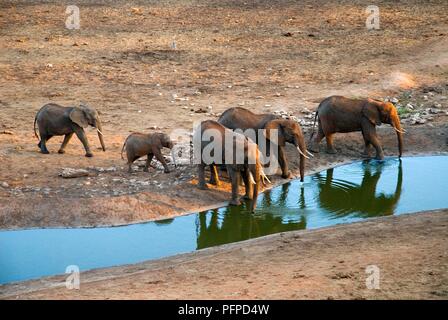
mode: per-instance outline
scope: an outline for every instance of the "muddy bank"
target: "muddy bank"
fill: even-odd
[[[202,299],[206,297],[210,299],[442,299],[448,298],[448,245],[446,241],[448,234],[448,209],[414,214],[377,218],[357,223],[313,230],[306,230],[277,234],[238,243],[211,248],[163,259],[126,266],[95,270],[81,273],[81,290],[67,290],[64,285],[65,277],[57,276],[15,284],[0,286],[0,298],[5,299]],[[366,289],[366,268],[369,264],[377,266],[380,271],[380,289]]]
[[[64,192],[44,195],[40,192],[30,192],[18,197],[10,197],[0,203],[0,228],[8,229],[44,227],[58,227],[99,226],[118,225],[167,218],[220,206],[226,205],[230,195],[230,186],[226,180],[221,187],[206,191],[198,190],[195,183],[196,167],[188,165],[179,169],[189,180],[173,185],[179,172],[173,172],[167,175],[159,173],[157,179],[160,185],[155,187],[150,185],[145,190],[119,196],[110,195],[115,189],[126,189],[126,185],[118,185],[112,189],[105,187],[107,195],[98,195],[89,198],[81,193],[86,190],[81,186],[77,194],[76,186]],[[422,154],[438,154],[448,152],[447,138],[448,132],[448,125],[442,122],[433,126],[409,127],[405,139],[405,149],[404,156]],[[360,133],[354,133],[336,137],[336,146],[339,151],[337,155],[329,155],[324,152],[324,143],[321,147],[321,152],[307,162],[306,173],[310,174],[336,165],[361,159],[359,155],[363,145]],[[124,168],[120,170],[101,173],[100,175],[87,180],[86,178],[70,179],[82,183],[90,183],[85,189],[91,188],[95,181],[110,183],[118,178],[145,181],[151,181],[147,173],[139,172],[129,177]],[[391,128],[379,128],[386,156],[396,156],[396,138]],[[287,150],[290,161],[290,168],[294,175],[298,177],[298,161],[297,152],[292,146],[288,146]],[[278,176],[273,177],[271,187],[287,181]],[[62,178],[54,177],[58,183],[67,183]]]
[[[125,1],[80,1],[82,28],[73,32],[64,27],[65,5],[32,1],[8,0],[2,2],[0,22],[4,27],[1,32],[0,95],[0,229],[115,225],[170,217],[223,203],[229,199],[229,187],[226,183],[219,190],[201,191],[195,188],[196,169],[186,166],[167,174],[151,167],[149,174],[140,170],[129,176],[119,155],[123,141],[131,131],[152,132],[160,130],[169,133],[176,129],[191,130],[194,122],[214,118],[229,107],[242,106],[256,112],[284,111],[300,120],[304,130],[309,133],[312,112],[322,98],[335,93],[352,97],[397,98],[404,127],[410,132],[405,137],[405,155],[447,152],[448,87],[446,81],[448,62],[448,33],[444,21],[448,2],[439,0],[429,3],[415,0],[399,3],[382,0],[376,2],[381,8],[381,29],[371,33],[365,27],[365,3],[361,1],[291,1],[287,0],[259,1],[255,4],[243,4],[232,1],[208,2],[185,1],[130,4]],[[48,144],[51,155],[41,155],[31,128],[35,114],[44,103],[53,102],[63,105],[71,105],[84,101],[100,110],[107,151],[100,151],[95,131],[87,130],[95,157],[86,159],[80,142],[75,138],[70,142],[64,155],[56,154],[63,137],[54,137]],[[360,158],[362,136],[357,133],[335,137],[339,155],[331,156],[321,153],[307,164],[308,173]],[[383,126],[379,129],[386,156],[396,156],[396,140],[392,129]],[[63,179],[58,176],[63,168],[89,169],[93,176],[74,179]],[[290,145],[287,149],[293,173],[297,175],[297,153]],[[275,177],[274,184],[285,182]],[[175,35],[176,49],[171,49]]]

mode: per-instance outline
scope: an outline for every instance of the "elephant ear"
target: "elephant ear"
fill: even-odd
[[[86,117],[85,113],[83,109],[78,107],[74,107],[70,113],[69,116],[72,121],[78,125],[83,128],[86,128],[88,125],[88,121]]]
[[[362,109],[362,115],[368,119],[373,125],[376,125],[380,126],[382,124],[380,116],[380,112],[378,108],[378,105],[373,102],[369,101],[364,104],[364,105]]]
[[[273,120],[268,122],[265,126],[265,133],[266,139],[271,139],[271,135],[273,134],[272,130],[277,130],[278,134],[278,145],[283,146],[285,143],[284,131],[282,125],[282,120],[276,119],[278,120]]]

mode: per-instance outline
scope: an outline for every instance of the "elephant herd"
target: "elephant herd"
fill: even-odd
[[[205,179],[205,168],[209,167],[211,172],[209,183],[219,185],[218,166],[226,170],[232,185],[231,205],[240,205],[239,186],[241,177],[245,187],[245,198],[251,200],[251,211],[255,210],[257,196],[261,185],[270,182],[265,172],[267,163],[261,160],[270,158],[271,152],[275,152],[283,179],[291,177],[285,150],[285,143],[291,143],[298,150],[300,178],[302,182],[305,174],[305,160],[311,155],[310,151],[318,154],[320,140],[326,138],[326,151],[331,154],[336,153],[333,143],[333,133],[361,131],[364,139],[363,157],[370,157],[370,147],[373,146],[376,152],[376,159],[381,160],[385,157],[375,128],[383,123],[390,124],[396,131],[398,142],[398,153],[401,158],[403,145],[402,135],[405,131],[401,128],[400,121],[396,108],[392,103],[369,99],[351,99],[340,96],[332,96],[323,100],[319,105],[316,112],[309,147],[307,148],[304,136],[299,124],[295,121],[282,118],[273,114],[256,114],[239,106],[224,111],[217,121],[211,120],[202,121],[193,133],[193,148],[198,169],[198,188],[208,189]],[[101,123],[98,112],[85,104],[75,107],[64,107],[50,103],[42,107],[36,115],[34,123],[34,132],[39,141],[38,147],[42,153],[48,154],[47,141],[54,136],[65,135],[64,140],[58,152],[62,154],[74,133],[83,144],[87,157],[93,157],[84,129],[90,125],[97,129],[99,140],[104,152],[105,148]],[[170,171],[161,152],[163,148],[173,149],[174,144],[166,133],[154,133],[150,134],[132,133],[124,142],[121,154],[126,151],[128,169],[131,173],[132,163],[140,157],[147,156],[144,170],[148,171],[153,156],[163,164],[165,174]],[[211,160],[204,157],[205,152],[213,149]],[[250,136],[247,131],[262,132],[262,135]],[[213,138],[203,139],[208,132],[214,132]],[[314,134],[316,122],[318,123],[317,135]],[[39,135],[37,134],[36,123],[38,128]]]

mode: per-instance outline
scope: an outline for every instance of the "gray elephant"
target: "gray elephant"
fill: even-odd
[[[206,120],[195,130],[193,138],[193,145],[195,156],[195,162],[198,163],[198,187],[203,190],[208,188],[205,182],[205,167],[209,165],[213,176],[217,175],[215,165],[224,164],[230,177],[232,188],[232,197],[229,205],[241,205],[238,192],[240,177],[242,175],[245,187],[245,197],[252,200],[250,208],[252,212],[255,210],[260,184],[269,180],[264,173],[260,160],[260,152],[256,144],[241,134],[236,133],[213,120]],[[213,158],[217,161],[208,161],[204,156],[204,150],[209,149],[212,144],[215,148],[213,152]],[[208,140],[204,139],[204,133],[211,133],[215,133],[212,140]],[[225,149],[227,145],[232,145],[232,150]],[[221,154],[214,154],[217,150],[221,150]],[[237,161],[239,155],[241,162]],[[243,152],[238,155],[238,150]]]
[[[330,96],[322,101],[318,106],[315,117],[312,134],[310,140],[313,138],[316,119],[318,120],[318,132],[312,144],[309,148],[312,152],[319,152],[319,143],[325,136],[327,145],[327,153],[334,154],[336,150],[333,145],[333,134],[339,132],[344,133],[348,132],[361,131],[363,135],[365,147],[362,155],[365,157],[370,157],[370,150],[369,148],[372,144],[376,151],[376,159],[380,160],[384,159],[384,155],[381,144],[376,132],[376,127],[384,123],[390,124],[396,132],[398,141],[398,146],[399,158],[402,154],[403,142],[402,134],[406,131],[401,128],[400,119],[397,111],[393,104],[389,102],[384,102],[371,99],[352,99],[341,96]]]
[[[170,171],[162,154],[161,151],[164,147],[167,148],[172,149],[174,145],[169,136],[164,133],[153,133],[149,134],[137,133],[133,133],[127,137],[121,151],[121,156],[123,160],[123,152],[126,148],[128,171],[132,173],[132,163],[140,157],[147,156],[147,160],[144,168],[144,172],[148,172],[151,161],[154,156],[157,160],[161,162],[164,168],[164,173],[169,173]],[[174,154],[173,156],[173,162],[174,160]]]
[[[282,173],[282,178],[290,178],[291,174],[288,168],[288,162],[284,148],[286,142],[293,144],[297,149],[300,155],[300,172],[301,182],[304,178],[305,162],[305,158],[308,158],[307,153],[305,140],[300,126],[296,121],[284,119],[273,114],[256,114],[246,109],[239,107],[235,107],[227,110],[222,114],[218,120],[224,126],[233,130],[239,129],[244,130],[250,129],[259,130],[266,130],[267,145],[266,146],[268,152],[269,148],[269,144],[271,140],[271,130],[274,129],[278,130],[278,158]]]
[[[65,152],[65,148],[75,132],[84,147],[86,152],[85,157],[93,157],[84,129],[90,125],[96,128],[98,133],[98,137],[104,152],[106,150],[103,137],[101,122],[98,113],[95,109],[82,104],[77,107],[64,107],[54,103],[50,103],[43,106],[36,115],[34,122],[34,131],[35,135],[40,141],[38,146],[43,154],[48,154],[49,152],[45,143],[54,136],[65,135],[63,142],[58,152],[62,154]],[[36,131],[36,122],[38,127],[40,138]]]

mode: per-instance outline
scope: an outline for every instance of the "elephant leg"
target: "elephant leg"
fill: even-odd
[[[88,157],[93,157],[93,153],[91,152],[88,140],[84,130],[83,129],[79,129],[75,131],[75,133],[80,141],[81,141],[83,145],[86,152],[85,156]]]
[[[238,181],[238,185],[240,186],[244,186],[244,182],[243,178],[241,174],[239,174]]]
[[[326,152],[329,154],[336,154],[337,152],[335,148],[334,147],[333,142],[333,138],[334,134],[332,133],[329,133],[325,134],[325,136],[327,145],[326,148]]]
[[[374,157],[378,160],[383,160],[384,158],[384,154],[382,149],[381,144],[379,140],[376,135],[377,134],[373,134],[372,136],[371,134],[370,141],[371,143],[374,147],[376,151],[376,157]]]
[[[376,151],[376,159],[379,160],[383,160],[384,158],[384,154],[382,149],[381,144],[377,136],[375,127],[370,125],[367,126],[365,125],[362,130],[363,136],[364,136],[365,144],[370,143],[368,144],[372,144]]]
[[[319,145],[322,140],[325,136],[324,132],[320,123],[320,121],[319,120],[318,131],[316,137],[309,148],[310,151],[315,153],[319,153]]]
[[[213,164],[212,164],[209,166],[210,170],[210,178],[209,183],[213,185],[219,186],[220,184],[220,182],[218,174],[217,166]]]
[[[40,150],[41,148],[41,153],[45,154],[49,154],[49,152],[46,145],[46,142],[52,138],[54,136],[50,135],[41,135],[41,139],[39,144]]]
[[[198,188],[204,190],[208,189],[208,187],[205,182],[205,164],[199,164],[198,167]]]
[[[286,155],[284,148],[284,146],[279,146],[279,164],[281,168],[282,172],[282,178],[284,178],[286,179],[291,177],[291,173],[289,172],[288,163]]]
[[[72,137],[73,135],[73,133],[70,133],[66,135],[65,134],[63,142],[59,150],[58,149],[58,153],[62,154],[65,153],[65,148]]]
[[[164,173],[169,173],[170,171],[164,158],[160,151],[160,150],[156,149],[158,150],[154,150],[153,155],[154,153],[155,158],[163,165],[164,169]]]
[[[369,158],[371,157],[370,146],[371,144],[369,140],[364,136],[364,150],[361,154],[362,157],[365,158]]]
[[[234,170],[230,165],[227,165],[227,170],[229,174],[232,186],[232,196],[231,200],[229,204],[237,206],[241,204],[241,202],[239,199],[239,185],[240,173],[238,170]]]
[[[149,167],[153,158],[154,154],[150,153],[147,156],[146,162],[143,170],[145,172],[149,172]]]
[[[245,199],[252,200],[253,196],[253,192],[252,185],[250,182],[249,175],[249,169],[246,168],[243,172],[243,174],[242,175],[245,187],[245,195],[243,198]]]
[[[134,161],[138,159],[138,157],[128,154],[127,153],[127,157],[128,163],[127,161],[128,167],[128,173],[132,173],[132,165],[134,162]]]

